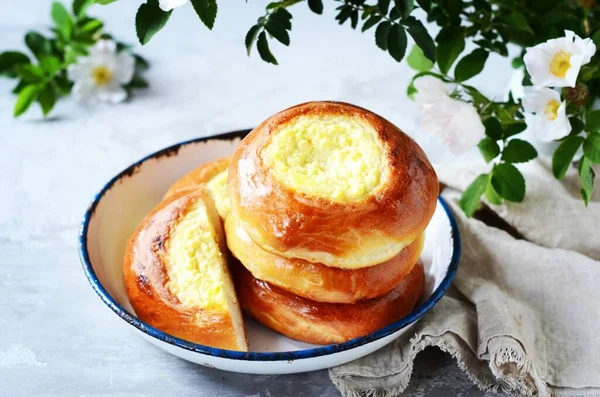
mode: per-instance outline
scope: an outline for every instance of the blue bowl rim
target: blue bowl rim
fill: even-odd
[[[99,203],[105,194],[118,182],[123,178],[131,175],[147,160],[178,152],[180,148],[191,144],[213,140],[231,140],[237,138],[242,138],[249,133],[251,129],[243,129],[222,134],[196,138],[181,142],[146,156],[119,173],[114,177],[97,193],[83,216],[79,237],[79,253],[84,272],[93,289],[103,302],[124,321],[146,334],[166,343],[189,351],[226,359],[252,361],[285,361],[311,358],[328,355],[358,347],[388,336],[416,321],[432,308],[442,297],[448,289],[456,274],[461,255],[461,244],[459,231],[456,220],[444,198],[438,198],[450,221],[453,244],[453,254],[445,277],[429,298],[400,320],[367,335],[341,343],[294,351],[278,352],[243,352],[216,348],[187,341],[170,335],[143,322],[133,315],[127,312],[103,287],[93,269],[87,247],[87,237],[90,222]]]

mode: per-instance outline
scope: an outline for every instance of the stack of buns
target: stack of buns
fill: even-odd
[[[185,175],[170,188],[163,201],[144,221],[130,240],[124,267],[125,281],[130,302],[141,319],[176,336],[207,345],[247,351],[240,309],[263,325],[291,338],[317,344],[337,343],[368,334],[398,320],[410,312],[420,299],[424,286],[424,271],[419,259],[424,240],[424,231],[434,212],[438,193],[438,179],[424,153],[413,140],[383,118],[362,108],[336,102],[312,102],[287,109],[267,119],[249,134],[231,156],[202,166]]]

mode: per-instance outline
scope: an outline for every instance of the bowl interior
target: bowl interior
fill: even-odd
[[[166,149],[149,156],[132,166],[109,182],[99,194],[89,216],[87,228],[82,236],[82,242],[86,247],[92,269],[101,285],[118,304],[131,315],[135,315],[126,295],[122,272],[122,263],[127,241],[145,215],[160,201],[171,184],[188,171],[202,164],[230,154],[240,142],[240,137],[227,136],[226,138],[192,141],[170,149]],[[426,302],[447,276],[450,265],[453,261],[454,245],[452,229],[448,215],[439,201],[435,213],[426,231],[424,248],[421,258],[425,266],[426,286],[421,302]],[[246,320],[250,351],[257,352],[281,352],[308,349],[317,346],[292,340],[270,330],[248,319]]]

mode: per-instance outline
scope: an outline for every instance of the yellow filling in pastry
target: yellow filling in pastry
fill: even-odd
[[[362,200],[380,185],[386,176],[388,168],[384,148],[373,127],[362,121],[348,116],[337,115],[335,116],[301,116],[289,122],[276,132],[262,154],[263,161],[277,180],[292,189],[300,192],[341,202]]]
[[[230,203],[227,191],[227,184],[228,172],[226,168],[225,170],[221,172],[212,178],[206,185],[213,197],[219,216],[223,219],[225,219],[230,210]]]
[[[200,199],[193,204],[185,215],[180,218],[170,235],[167,256],[165,263],[169,280],[166,285],[170,292],[175,295],[184,306],[223,309],[227,309],[227,304],[223,290],[223,270],[225,266],[224,259],[220,251],[218,240],[214,228],[210,222],[205,204]]]

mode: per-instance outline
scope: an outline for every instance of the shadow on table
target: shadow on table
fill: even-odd
[[[184,366],[199,377],[198,384],[202,384],[205,389],[218,391],[219,395],[213,397],[286,397],[290,396],[305,397],[336,397],[341,395],[331,382],[326,370],[302,374],[284,375],[252,375],[232,373],[199,366],[195,364],[186,362]],[[460,371],[453,359],[436,348],[428,348],[417,356],[413,374],[409,388],[405,391],[404,396],[417,397],[425,396],[434,397],[460,396],[465,397],[490,397],[496,395],[492,393],[484,393],[471,383],[465,374]]]

